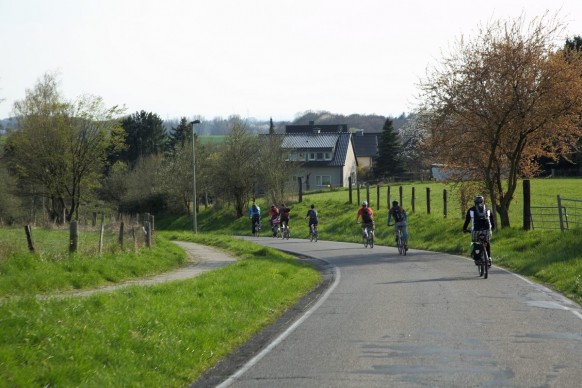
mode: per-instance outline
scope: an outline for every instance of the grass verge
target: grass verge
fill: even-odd
[[[0,379],[8,386],[82,386],[87,387],[120,386],[182,387],[192,382],[203,372],[263,328],[275,320],[285,311],[319,283],[321,275],[310,266],[284,253],[226,236],[183,236],[179,233],[169,237],[218,245],[240,255],[242,259],[230,266],[204,274],[194,279],[147,287],[135,286],[111,293],[94,295],[90,297],[40,301],[33,297],[7,299],[0,306]]]

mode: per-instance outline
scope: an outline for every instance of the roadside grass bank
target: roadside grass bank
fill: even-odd
[[[522,230],[523,218],[522,190],[520,185],[515,195],[516,199],[510,208],[511,227],[495,230],[492,239],[492,254],[495,264],[543,284],[582,304],[582,241],[580,228],[563,231],[538,229],[527,231]],[[461,232],[464,219],[461,209],[458,190],[453,186],[435,182],[411,182],[391,185],[391,199],[399,199],[399,186],[403,187],[402,204],[409,214],[410,248],[448,253],[469,257],[470,236]],[[304,219],[311,204],[315,204],[319,214],[319,239],[361,243],[360,227],[354,223],[359,203],[354,191],[351,205],[347,189],[338,189],[305,194],[301,203],[291,203],[290,237],[308,238],[308,221]],[[543,206],[555,206],[558,194],[565,198],[582,199],[582,179],[532,179],[531,183],[532,205]],[[201,232],[237,235],[251,235],[251,222],[246,216],[234,221],[232,209],[226,208],[218,210],[210,208],[200,210],[198,227]],[[377,206],[375,186],[370,191],[370,202],[375,214],[376,226],[376,244],[394,246],[393,227],[386,226],[388,209],[386,205],[387,187],[381,187],[380,211]],[[191,230],[192,219],[185,217],[158,220],[157,227],[179,230]],[[267,214],[270,203],[259,199],[258,203],[262,210],[262,236],[270,236]],[[442,191],[447,189],[448,199],[448,215],[444,217]],[[428,187],[431,193],[431,213],[427,214],[426,197],[422,195]],[[416,190],[415,212],[410,207],[413,186]],[[360,190],[360,200],[367,200],[365,190]],[[463,260],[458,265],[473,265]]]
[[[0,298],[16,295],[32,295],[53,292],[93,288],[116,283],[131,279],[153,275],[183,266],[187,260],[187,256],[183,250],[165,238],[160,237],[151,249],[143,248],[139,250],[122,250],[118,248],[109,248],[100,255],[95,251],[81,251],[72,255],[68,255],[68,245],[69,233],[65,230],[46,230],[40,229],[33,231],[39,246],[38,253],[29,253],[22,228],[1,228],[0,233]],[[80,246],[97,246],[97,235],[81,234],[81,239],[94,241],[83,241]]]
[[[39,300],[26,291],[23,296],[5,299],[0,305],[0,378],[6,386],[82,386],[87,387],[120,386],[183,387],[191,383],[201,374],[280,316],[320,282],[320,274],[310,266],[284,253],[225,235],[194,235],[190,233],[171,232],[158,234],[158,247],[172,248],[169,238],[214,245],[238,255],[241,259],[229,266],[206,273],[192,279],[151,286],[133,286],[109,293],[62,299]]]

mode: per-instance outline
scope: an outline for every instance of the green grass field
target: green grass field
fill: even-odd
[[[319,272],[286,254],[231,237],[235,235],[250,235],[250,221],[245,217],[235,221],[232,209],[201,209],[198,219],[199,235],[191,233],[192,219],[186,216],[157,219],[157,242],[151,249],[121,250],[111,247],[99,257],[91,247],[71,257],[67,253],[67,233],[62,231],[34,230],[37,254],[29,254],[21,229],[0,229],[0,382],[0,386],[152,386],[183,387],[278,317],[321,281]],[[521,186],[510,212],[512,226],[493,233],[492,248],[495,263],[546,285],[581,303],[582,299],[582,241],[579,230],[522,230]],[[410,214],[410,247],[469,256],[469,238],[461,232],[463,220],[456,190],[441,183],[418,182],[390,186],[391,199],[398,198],[402,186],[402,203]],[[69,290],[92,288],[165,271],[184,265],[188,257],[169,240],[186,240],[219,247],[241,257],[236,264],[203,275],[194,279],[147,287],[136,286],[83,298],[37,299],[36,294],[47,296]],[[305,194],[302,203],[291,203],[291,237],[308,238],[308,229],[305,215],[312,202],[320,213],[320,239],[360,242],[359,227],[354,222],[359,200],[355,191],[350,204],[347,190],[342,189]],[[582,199],[582,181],[573,179],[532,180],[532,205],[555,205],[556,196]],[[375,186],[370,191],[370,203],[375,210],[378,245],[393,245],[392,228],[386,227],[388,187],[383,186],[378,201]],[[96,238],[84,235],[84,246],[94,247]],[[426,188],[431,191],[431,213],[427,214]],[[443,213],[443,190],[447,190],[447,217]],[[415,209],[412,213],[412,187],[415,193]],[[367,197],[365,190],[360,190],[360,201]],[[270,204],[258,201],[265,212]]]

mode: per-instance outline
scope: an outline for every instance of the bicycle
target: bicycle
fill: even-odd
[[[255,231],[254,235],[255,237],[259,237],[260,236],[260,232],[261,226],[260,228],[260,223],[257,219],[254,224],[254,231]]]
[[[276,218],[272,220],[272,226],[271,230],[272,232],[272,236],[276,238],[280,238],[281,237],[281,233],[280,222],[279,218]]]
[[[364,246],[366,249],[368,246],[373,249],[374,243],[374,232],[372,228],[371,229],[371,224],[367,223],[366,223],[362,231],[363,231],[363,237],[362,235]]]
[[[309,233],[310,242],[312,242],[315,240],[316,243],[318,240],[318,234],[317,225],[315,224],[310,224],[310,235]]]
[[[281,227],[281,238],[283,239],[287,239],[287,241],[290,237],[290,231],[288,226],[286,222],[284,222]]]
[[[488,277],[488,271],[491,266],[491,260],[487,252],[487,248],[489,244],[487,240],[487,231],[478,231],[478,241],[472,242],[472,257],[474,260],[478,270],[479,276],[485,279],[489,278]],[[466,233],[470,233],[470,231],[466,231]]]
[[[396,240],[398,251],[400,255],[406,255],[408,250],[404,240],[403,237],[402,231],[399,229],[397,229],[396,234]],[[391,226],[394,224],[390,224],[387,226]]]

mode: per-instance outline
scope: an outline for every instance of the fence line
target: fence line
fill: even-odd
[[[531,223],[532,229],[538,228],[547,229],[559,229],[563,231],[566,230],[582,226],[582,200],[562,198],[558,194],[557,199],[557,206],[531,206]]]

